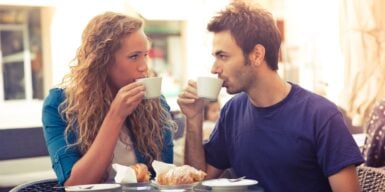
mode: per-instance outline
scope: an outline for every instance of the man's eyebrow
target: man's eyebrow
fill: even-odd
[[[219,50],[212,53],[213,56],[217,56],[221,54],[226,53],[222,50]]]

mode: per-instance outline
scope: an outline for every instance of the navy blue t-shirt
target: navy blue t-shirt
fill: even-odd
[[[363,163],[363,158],[344,121],[341,113],[333,103],[292,83],[292,88],[288,96],[280,102],[272,106],[263,108],[255,107],[250,101],[246,93],[241,93],[233,97],[221,110],[220,118],[209,140],[205,145],[206,159],[207,163],[219,169],[226,169],[232,167],[237,175],[257,180],[266,191],[288,192],[331,191],[328,181],[328,177],[336,173],[345,167],[353,164],[357,165]]]

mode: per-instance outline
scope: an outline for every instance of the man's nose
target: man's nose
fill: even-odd
[[[219,65],[215,62],[214,62],[211,69],[211,73],[215,74],[219,74],[220,73],[219,69]]]

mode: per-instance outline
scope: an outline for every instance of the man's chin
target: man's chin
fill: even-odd
[[[235,90],[233,90],[229,88],[226,88],[227,93],[230,94],[236,94],[240,92],[241,91]]]

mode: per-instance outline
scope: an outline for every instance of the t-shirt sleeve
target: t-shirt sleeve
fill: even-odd
[[[364,162],[364,160],[359,149],[352,136],[345,124],[341,113],[335,113],[326,121],[324,125],[321,125],[321,129],[317,133],[317,143],[318,147],[317,156],[318,162],[321,166],[325,175],[330,176],[336,173],[342,169],[350,165],[358,165]]]
[[[228,144],[229,140],[227,139],[226,138],[226,130],[224,126],[225,124],[225,113],[224,115],[225,107],[221,112],[220,117],[217,124],[216,124],[212,133],[207,143],[204,144],[204,146],[206,162],[211,165],[217,168],[223,170],[231,167],[228,155]]]
[[[56,174],[59,184],[63,184],[67,180],[70,175],[72,168],[76,161],[80,160],[80,154],[76,147],[68,147],[65,138],[64,132],[66,125],[59,112],[59,107],[60,103],[64,100],[63,91],[60,89],[52,89],[47,97],[44,102],[42,112],[42,119],[44,135],[48,151],[50,155],[52,163],[53,168]]]

